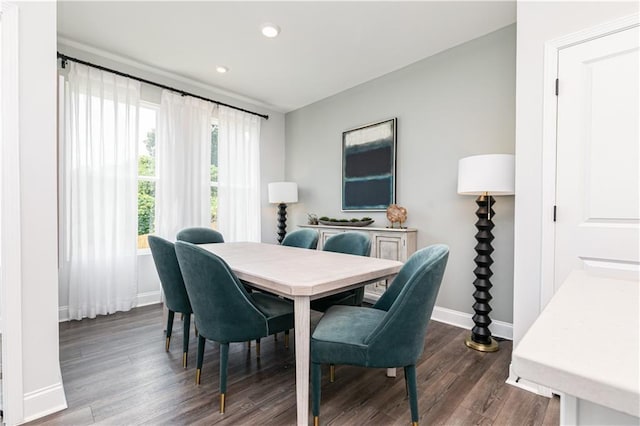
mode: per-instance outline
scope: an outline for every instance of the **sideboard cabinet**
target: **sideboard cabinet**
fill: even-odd
[[[299,225],[299,227],[315,229],[319,232],[319,239],[317,249],[321,251],[326,240],[333,235],[344,232],[350,231],[363,232],[369,234],[371,241],[371,251],[370,256],[373,257],[400,261],[405,262],[417,250],[417,230],[413,228],[407,228],[403,229],[393,228],[358,227],[344,226],[306,225]],[[379,296],[387,289],[387,283],[383,281],[367,285],[365,291],[365,301],[372,303],[378,300]]]

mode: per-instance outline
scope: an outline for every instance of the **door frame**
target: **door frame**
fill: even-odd
[[[541,312],[555,293],[556,287],[554,276],[555,268],[555,250],[556,228],[553,218],[554,208],[556,204],[556,180],[557,160],[556,156],[557,138],[557,114],[558,98],[555,93],[559,68],[558,58],[561,50],[585,42],[629,29],[640,25],[640,14],[637,13],[620,18],[546,42],[544,48],[543,101],[542,152],[542,201],[541,208],[542,230],[541,255],[540,310]],[[558,91],[562,93],[562,81]]]
[[[2,389],[4,424],[17,424],[22,422],[24,417],[23,404],[24,400],[23,383],[22,336],[22,272],[21,267],[20,182],[19,109],[15,107],[19,104],[19,40],[19,17],[17,4],[0,0],[0,11],[2,15],[1,33],[0,80],[1,99],[0,114],[1,164],[2,176],[0,184],[2,196],[0,200],[1,218],[1,283],[0,287],[2,340],[2,360],[3,372]]]

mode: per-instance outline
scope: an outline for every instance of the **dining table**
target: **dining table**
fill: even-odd
[[[252,242],[231,242],[227,243],[204,244],[199,246],[222,258],[229,266],[239,279],[258,289],[267,291],[293,301],[294,306],[297,425],[305,425],[309,423],[309,380],[310,358],[310,301],[319,298],[383,280],[389,280],[396,276],[403,264],[398,261],[316,250],[291,247],[273,244]]]

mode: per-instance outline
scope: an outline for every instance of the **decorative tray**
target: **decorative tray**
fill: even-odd
[[[350,221],[345,222],[337,221],[333,221],[319,220],[319,223],[323,225],[330,226],[342,226],[363,227],[368,226],[374,222],[374,220],[358,221],[354,222]]]

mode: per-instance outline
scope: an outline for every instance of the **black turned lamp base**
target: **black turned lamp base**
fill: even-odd
[[[480,343],[473,341],[472,337],[468,336],[465,340],[465,345],[470,348],[478,351],[485,352],[495,352],[499,350],[498,342],[494,339],[490,337],[490,343],[488,344]]]
[[[473,283],[475,290],[473,297],[475,301],[473,308],[475,313],[472,318],[475,324],[465,342],[466,346],[472,349],[484,352],[494,352],[498,350],[498,344],[491,336],[489,326],[492,322],[489,315],[491,311],[490,302],[492,298],[490,291],[492,284],[490,280],[493,274],[490,268],[493,263],[491,256],[494,250],[491,244],[494,238],[491,231],[494,227],[492,219],[495,213],[491,208],[495,202],[493,197],[486,195],[480,195],[476,201],[478,207],[476,214],[478,220],[476,224],[477,232],[475,237],[477,242],[475,249],[476,253],[474,274],[476,278]]]
[[[278,229],[277,233],[278,237],[277,238],[278,244],[281,244],[283,240],[286,235],[286,211],[287,205],[284,203],[280,203],[278,206],[278,223],[277,227]]]

